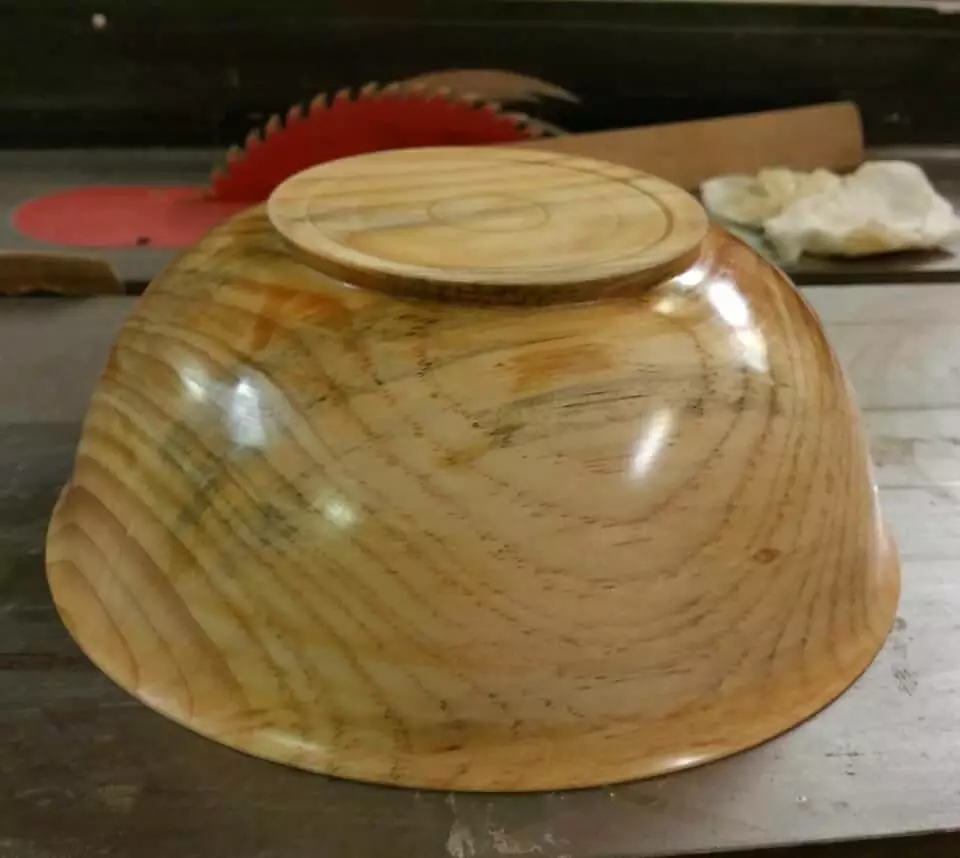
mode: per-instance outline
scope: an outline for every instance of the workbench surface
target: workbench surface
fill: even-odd
[[[903,596],[895,627],[877,661],[841,700],[787,735],[723,762],[645,782],[572,792],[509,796],[453,794],[374,787],[331,779],[252,759],[203,739],[153,713],[121,691],[95,669],[71,641],[53,610],[43,573],[43,532],[57,492],[69,473],[82,415],[111,341],[135,299],[0,299],[0,855],[4,858],[78,858],[88,856],[155,858],[498,858],[513,855],[628,858],[960,829],[960,284],[812,288],[807,291],[852,379],[867,417],[884,509],[903,556]]]

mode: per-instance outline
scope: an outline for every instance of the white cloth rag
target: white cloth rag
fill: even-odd
[[[938,248],[960,235],[960,221],[949,202],[936,192],[922,170],[912,163],[897,161],[867,162],[849,176],[841,177],[823,169],[808,173],[781,168],[761,171],[756,177],[741,175],[722,176],[702,183],[701,190],[704,205],[717,217],[744,226],[761,228],[781,259],[790,263],[803,254],[852,257],[914,249]]]

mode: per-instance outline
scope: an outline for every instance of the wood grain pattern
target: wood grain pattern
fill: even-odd
[[[596,297],[639,288],[688,268],[707,229],[706,215],[695,199],[675,186],[632,168],[584,157],[495,147],[398,150],[344,159],[305,170],[277,187],[266,206],[273,225],[319,269],[350,281],[396,293],[435,298],[449,297],[489,303],[543,303]]]
[[[864,137],[859,109],[853,102],[836,102],[805,107],[578,134],[534,141],[533,145],[543,150],[601,158],[654,173],[685,188],[695,189],[706,179],[729,173],[753,173],[770,166],[788,166],[798,170],[825,168],[842,171],[858,167],[864,160]],[[511,144],[526,148],[529,143]]]
[[[235,748],[304,768],[364,780],[445,788],[515,790],[587,785],[655,775],[730,754],[786,730],[839,695],[873,658],[893,620],[899,581],[896,553],[881,524],[860,421],[845,378],[813,314],[783,275],[724,232],[711,230],[689,269],[648,289],[592,302],[534,306],[421,300],[344,285],[295,257],[258,207],[214,232],[155,281],[120,334],[87,416],[73,475],[55,511],[46,546],[48,575],[58,609],[80,646],[118,683],[169,717]]]
[[[100,294],[123,294],[124,288],[113,265],[102,259],[56,253],[0,251],[0,295],[20,295],[34,293],[54,293],[63,295],[86,296]]]

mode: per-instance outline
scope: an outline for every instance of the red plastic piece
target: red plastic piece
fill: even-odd
[[[189,187],[104,186],[73,189],[55,193],[27,202],[14,213],[13,224],[19,232],[33,239],[63,246],[97,248],[132,248],[136,247],[183,248],[193,245],[210,229],[247,205],[242,203],[213,201],[204,189]]]

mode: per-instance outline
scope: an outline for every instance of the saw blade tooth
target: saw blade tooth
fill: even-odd
[[[501,111],[497,114],[502,118],[511,122],[516,125],[525,127],[532,126],[533,121],[527,114],[520,112],[515,112]]]
[[[456,95],[456,100],[471,108],[481,108],[485,102],[483,98],[479,94],[471,92],[458,92]]]
[[[522,112],[501,110],[496,113],[498,117],[509,121],[516,127],[522,129],[532,137],[555,136],[561,136],[565,133],[559,127],[532,117],[528,114]]]
[[[551,137],[564,136],[567,132],[559,126],[545,121],[528,117],[525,129],[534,136],[541,137]]]
[[[380,85],[376,81],[371,81],[361,87],[358,93],[358,97],[365,98],[375,97],[380,93],[381,89]]]
[[[569,133],[564,127],[555,124],[543,121],[538,122],[548,136],[564,136]]]
[[[477,129],[498,129],[500,136],[516,140],[558,133],[558,129],[522,113],[502,110],[498,102],[437,88],[432,89],[421,84],[409,86],[401,82],[377,88],[377,97],[369,97],[376,84],[369,84],[358,90],[344,90],[328,95],[320,93],[310,103],[309,109],[303,103],[292,106],[287,113],[285,125],[277,116],[271,116],[261,130],[253,130],[246,139],[245,148],[231,147],[226,154],[226,167],[212,176],[214,198],[256,201],[266,199],[275,183],[276,163],[278,155],[289,156],[297,168],[343,156],[341,141],[326,142],[322,133],[323,124],[340,125],[339,119],[353,119],[357,126],[356,147],[360,152],[383,146],[381,137],[365,128],[376,117],[388,117],[391,123],[391,132],[401,140],[408,124],[422,134],[421,105],[435,127],[431,131],[440,143],[452,128],[483,137]],[[290,129],[291,123],[302,120],[310,125],[316,139],[303,141],[305,128]],[[345,102],[337,113],[328,117],[322,114],[335,106]],[[291,131],[289,146],[286,150],[282,134]],[[389,103],[384,103],[384,95],[394,96]],[[411,100],[408,111],[403,108],[407,99]],[[266,141],[260,137],[261,133],[268,135]]]
[[[273,114],[268,120],[264,127],[264,136],[267,137],[271,136],[282,130],[283,126],[281,119],[277,114]]]

